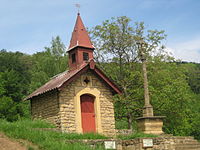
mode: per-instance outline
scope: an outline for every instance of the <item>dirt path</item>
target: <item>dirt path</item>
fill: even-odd
[[[27,150],[27,148],[23,146],[18,142],[11,139],[10,139],[4,135],[5,134],[0,133],[0,150]]]

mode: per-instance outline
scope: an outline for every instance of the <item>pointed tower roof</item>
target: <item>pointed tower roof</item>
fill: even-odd
[[[72,33],[72,35],[69,48],[68,47],[68,51],[69,51],[78,46],[87,48],[94,49],[94,46],[92,44],[89,36],[88,33],[85,28],[81,18],[80,15],[80,13],[78,13],[76,23],[74,29]]]
[[[72,69],[69,70],[59,74],[50,79],[48,82],[36,90],[25,99],[25,100],[32,99],[43,94],[54,90],[59,91],[61,90],[72,82],[81,77],[81,75],[89,71],[93,72],[96,76],[106,84],[112,90],[113,94],[121,94],[122,92],[118,86],[116,85],[97,67],[93,58],[93,52],[94,48],[91,42],[87,32],[80,17],[80,16],[79,12],[77,18],[76,22],[72,36],[68,52],[69,52],[69,66],[71,65]],[[85,61],[84,58],[84,53],[88,53],[87,59]],[[75,56],[75,62],[72,61],[72,55]]]

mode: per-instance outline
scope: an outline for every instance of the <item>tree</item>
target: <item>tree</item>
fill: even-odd
[[[200,105],[199,101],[200,97],[200,64],[194,63],[189,63],[185,62],[185,63],[182,62],[178,64],[185,70],[185,74],[187,77],[187,81],[190,87],[194,94],[194,97],[192,99],[192,103],[189,104],[189,105],[191,108],[192,114],[190,115],[191,121],[190,125],[191,125],[190,133],[189,135],[193,136],[198,139],[200,139],[200,130],[199,125],[200,121],[200,114],[199,116],[200,110]]]
[[[28,111],[28,107],[29,105],[21,101],[28,92],[28,88],[30,81],[30,75],[28,70],[29,68],[30,61],[30,57],[29,56],[19,52],[14,52],[16,53],[10,52],[5,51],[7,50],[3,50],[1,51],[0,52],[0,71],[1,69],[0,76],[0,118],[6,119],[9,121],[14,121],[22,117],[28,116],[29,115]]]
[[[190,135],[191,127],[191,117],[193,114],[190,104],[194,103],[194,96],[187,82],[187,78],[185,70],[174,61],[176,60],[165,51],[165,47],[162,45],[162,41],[166,38],[164,31],[152,30],[146,30],[144,23],[136,23],[131,26],[130,23],[130,19],[126,17],[119,17],[104,21],[103,24],[95,27],[90,32],[96,48],[96,58],[99,63],[99,66],[104,69],[108,76],[114,80],[123,90],[123,94],[116,97],[115,100],[115,113],[117,121],[127,117],[128,128],[135,126],[134,122],[135,118],[141,116],[142,107],[144,106],[144,99],[143,78],[141,72],[141,60],[144,56],[147,60],[147,70],[149,82],[149,91],[152,104],[155,110],[155,115],[165,115],[166,119],[164,125],[164,129],[166,133],[172,133],[176,135]],[[100,60],[98,54],[101,54]],[[103,58],[109,58],[107,59],[101,59]]]
[[[1,119],[5,119],[9,121],[14,121],[18,119],[19,118],[19,114],[17,112],[16,106],[12,99],[10,97],[2,96],[4,97],[0,97],[0,117]]]
[[[165,133],[168,133],[176,135],[190,135],[191,130],[192,114],[193,116],[192,108],[193,103],[195,103],[195,99],[194,95],[189,86],[187,82],[187,76],[185,75],[186,71],[183,67],[179,65],[175,62],[170,62],[162,61],[158,58],[154,57],[154,59],[151,63],[150,61],[148,66],[149,72],[149,87],[151,100],[152,104],[154,107],[154,113],[157,115],[162,115],[166,116],[165,120],[164,121],[164,129]]]
[[[45,51],[39,52],[33,55],[32,58],[32,63],[33,61],[32,67],[30,71],[31,77],[31,83],[29,91],[29,93],[33,92],[36,89],[48,81],[49,79],[57,74],[66,70],[68,66],[67,63],[67,56],[65,50],[66,49],[59,36],[55,37],[57,38],[52,38],[51,45],[50,47],[45,47]]]
[[[49,47],[45,47],[45,51],[37,53],[31,56],[18,52],[12,53],[14,52],[8,52],[5,50],[0,51],[0,92],[0,105],[3,107],[0,107],[0,118],[6,119],[10,121],[14,121],[22,117],[28,117],[30,113],[29,112],[29,102],[24,102],[22,101],[28,94],[36,89],[46,82],[52,77],[57,74],[67,69],[67,60],[65,52],[65,47],[58,36],[52,39],[51,46]]]
[[[117,84],[123,89],[124,93],[122,97],[117,97],[118,101],[114,104],[124,106],[125,110],[127,110],[120,114],[116,112],[116,114],[119,118],[124,117],[128,118],[128,124],[129,128],[131,128],[132,118],[132,112],[133,114],[132,108],[127,107],[128,97],[133,93],[129,93],[128,90],[131,86],[132,88],[134,78],[130,78],[130,76],[134,76],[130,70],[134,70],[134,68],[132,64],[134,61],[136,57],[135,52],[133,48],[134,43],[133,34],[133,27],[130,26],[130,19],[124,16],[120,17],[114,18],[112,18],[103,22],[102,25],[99,25],[93,28],[91,32],[92,38],[96,48],[95,54],[97,62],[101,62],[100,67],[104,69],[110,77],[114,79]],[[112,62],[111,66],[102,64],[102,61],[107,61]],[[130,105],[128,106],[134,106],[134,104]],[[132,99],[131,103],[135,101],[133,100]]]
[[[161,54],[161,50],[163,50],[163,47],[159,45],[165,37],[164,31],[150,30],[146,31],[143,23],[135,23],[135,27],[130,25],[130,19],[124,16],[120,17],[112,18],[103,22],[102,25],[95,26],[90,32],[94,43],[96,48],[96,58],[98,62],[105,59],[101,59],[106,58],[105,54],[111,59],[106,59],[112,62],[111,68],[106,66],[101,61],[100,65],[107,73],[110,77],[114,79],[117,84],[121,87],[123,91],[123,95],[117,99],[115,104],[122,106],[126,110],[121,114],[120,112],[116,113],[116,117],[122,116],[126,117],[128,122],[128,127],[131,128],[132,126],[133,117],[137,117],[134,114],[138,115],[141,110],[141,104],[144,103],[140,101],[140,104],[138,104],[138,100],[142,99],[141,92],[136,89],[137,85],[141,88],[142,84],[137,82],[138,78],[141,82],[141,71],[135,69],[138,68],[138,64],[139,60],[138,58],[140,51],[139,51],[137,43],[142,40],[146,42],[148,45],[145,50],[145,54],[150,54],[156,50]],[[135,97],[132,95],[140,95],[140,97]],[[134,110],[138,110],[137,114]],[[115,65],[115,67],[112,66]]]
[[[51,47],[46,47],[44,48],[52,54],[50,55],[52,55],[58,58],[62,56],[64,56],[65,52],[65,48],[66,49],[64,44],[62,42],[59,36],[54,37],[56,38],[52,38],[51,45]]]
[[[0,118],[6,119],[10,121],[14,121],[22,117],[28,117],[30,113],[29,112],[29,102],[24,102],[22,101],[28,94],[36,89],[46,82],[52,77],[57,74],[67,69],[67,59],[65,53],[65,47],[58,36],[52,39],[51,46],[49,47],[45,47],[45,52],[39,52],[31,56],[18,52],[12,53],[14,52],[8,52],[5,50],[1,50],[0,53],[0,105],[3,107],[0,107]]]
[[[28,86],[30,82],[30,76],[29,72],[30,66],[31,59],[30,61],[30,56],[24,54],[19,52],[11,53],[13,52],[8,52],[5,50],[1,50],[0,53],[0,72],[4,74],[1,74],[1,81],[8,82],[3,84],[6,91],[6,95],[13,95],[12,98],[15,101],[20,101],[22,97],[20,96],[25,95],[27,94],[27,92]],[[12,89],[14,88],[18,89],[18,93],[16,90]]]
[[[200,64],[188,63],[187,64],[183,64],[184,66],[188,71],[186,75],[188,76],[188,82],[193,92],[197,94],[200,94]]]
[[[127,62],[130,62],[135,59],[135,52],[132,47],[134,42],[133,39],[133,28],[129,25],[130,23],[130,19],[124,16],[121,17],[113,18],[112,18],[103,22],[102,25],[98,25],[95,27],[90,31],[93,42],[94,43],[96,47],[95,56],[97,62],[108,61],[113,59],[116,58],[115,60],[119,65],[120,76],[123,72],[123,64]],[[109,55],[108,56],[106,60],[105,58],[106,58],[105,54]]]

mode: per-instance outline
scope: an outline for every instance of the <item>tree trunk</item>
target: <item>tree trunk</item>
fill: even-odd
[[[132,131],[132,120],[133,122],[131,113],[128,113],[127,117],[128,125],[128,129],[131,129]]]

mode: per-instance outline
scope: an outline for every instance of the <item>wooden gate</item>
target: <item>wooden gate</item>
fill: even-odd
[[[94,101],[95,97],[87,94],[85,94],[81,96],[81,109],[82,125],[83,133],[94,132],[96,132],[95,117],[94,105]]]

